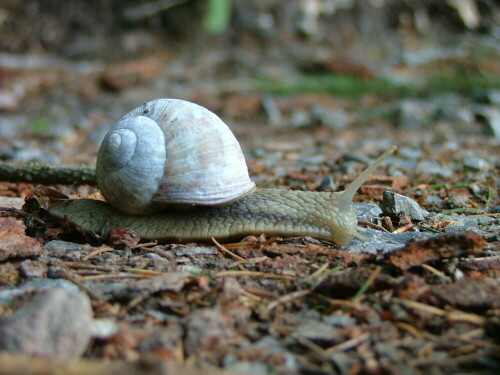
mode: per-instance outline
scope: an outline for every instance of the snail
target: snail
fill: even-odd
[[[132,228],[145,240],[156,240],[160,242],[183,242],[208,240],[212,237],[222,241],[241,238],[247,235],[264,233],[279,236],[308,236],[331,241],[340,246],[346,245],[355,237],[363,238],[358,232],[357,218],[351,202],[356,192],[368,176],[397,148],[393,146],[367,168],[343,192],[313,192],[278,189],[257,189],[250,179],[244,156],[234,135],[217,115],[194,103],[173,99],[160,99],[148,102],[125,115],[114,125],[104,139],[98,153],[96,171],[99,186],[107,202],[88,199],[65,200],[57,203],[49,209],[51,216],[68,221],[84,229],[103,235],[111,228]]]

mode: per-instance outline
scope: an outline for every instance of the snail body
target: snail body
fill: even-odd
[[[208,240],[213,237],[223,241],[253,234],[258,235],[264,233],[277,236],[310,236],[331,241],[341,246],[348,244],[355,237],[362,237],[358,232],[357,218],[352,205],[353,196],[364,181],[397,148],[393,146],[375,161],[342,192],[309,192],[280,189],[255,189],[255,184],[250,180],[244,158],[238,143],[228,127],[213,113],[193,103],[171,99],[160,99],[145,104],[128,113],[107,134],[99,151],[96,172],[100,189],[108,202],[87,199],[67,200],[54,204],[48,212],[55,217],[73,223],[84,229],[104,236],[112,228],[131,228],[146,240],[186,242]],[[179,206],[195,206],[188,210]]]

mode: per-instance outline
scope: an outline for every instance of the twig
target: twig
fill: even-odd
[[[229,255],[238,261],[245,261],[246,259],[235,254],[216,241],[214,237],[211,238],[211,239],[219,250]]]
[[[219,273],[215,275],[215,277],[238,276],[255,276],[265,278],[277,279],[282,280],[296,280],[296,277],[292,276],[284,275],[273,274],[269,273],[254,271],[225,271]]]
[[[431,266],[426,264],[420,264],[421,267],[428,270],[429,271],[437,276],[443,280],[448,282],[450,281],[450,277],[449,277],[442,272]]]
[[[96,280],[101,280],[117,278],[135,278],[139,279],[148,278],[152,277],[152,275],[148,275],[128,274],[100,274],[102,275],[98,275],[84,276],[80,278],[85,281]]]
[[[105,247],[101,247],[94,251],[82,258],[83,261],[86,261],[92,258],[103,253],[111,251],[114,251],[115,249],[108,246],[103,246]]]
[[[285,295],[281,297],[269,304],[265,310],[266,313],[268,313],[278,306],[278,305],[286,303],[296,299],[304,297],[310,294],[312,290],[300,290]]]
[[[367,291],[381,271],[382,269],[381,267],[377,267],[366,281],[352,298],[353,301],[356,301]]]
[[[332,354],[338,352],[344,351],[352,348],[360,344],[365,341],[369,338],[369,334],[368,333],[364,333],[359,336],[355,338],[346,341],[342,343],[326,349],[327,354]]]
[[[84,167],[66,167],[42,165],[31,165],[15,166],[4,163],[0,163],[0,181],[21,182],[27,182],[45,184],[87,185],[98,185],[94,168]]]
[[[389,233],[389,231],[385,228],[381,226],[374,223],[372,223],[368,221],[362,220],[358,220],[358,224],[360,225],[364,225],[372,228],[375,229],[385,232]]]
[[[449,320],[454,322],[461,321],[468,322],[473,324],[482,325],[486,322],[486,318],[475,314],[470,313],[466,313],[459,311],[448,311],[432,306],[422,303],[414,301],[397,298],[393,298],[392,301],[403,305],[407,307],[412,308],[419,310],[428,312],[428,313],[444,317]]]
[[[406,232],[411,229],[414,225],[413,223],[409,223],[393,231],[394,234],[402,233]]]

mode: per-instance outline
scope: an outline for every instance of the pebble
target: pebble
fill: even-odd
[[[141,343],[139,347],[140,352],[147,353],[165,351],[163,352],[175,353],[179,351],[179,341],[182,340],[182,336],[183,332],[179,324],[171,324],[166,327],[156,327]]]
[[[26,282],[16,288],[12,288],[0,290],[0,304],[6,303],[10,303],[14,298],[23,294],[28,290],[32,289],[47,290],[47,289],[60,288],[65,289],[66,291],[75,293],[79,292],[79,287],[67,280],[63,279],[35,279]]]
[[[276,126],[280,125],[283,121],[281,112],[273,98],[269,96],[265,96],[262,100],[262,106],[264,111],[268,118],[269,124],[272,126]]]
[[[418,174],[429,175],[435,175],[441,177],[450,177],[453,175],[453,171],[449,167],[445,168],[437,161],[429,160],[423,160],[418,163],[416,167],[416,171]]]
[[[282,343],[272,336],[265,336],[249,346],[248,350],[255,353],[262,353],[259,357],[252,360],[252,362],[247,362],[239,361],[231,353],[224,357],[223,362],[224,368],[235,373],[250,374],[254,375],[261,374],[270,374],[268,366],[272,364],[275,373],[284,374],[297,374],[299,370],[299,365],[295,356],[289,352],[284,348]],[[276,359],[280,359],[277,364]],[[276,369],[277,365],[281,368]]]
[[[85,294],[70,292],[61,288],[38,290],[22,296],[23,304],[11,314],[2,318],[0,329],[0,348],[6,351],[18,353],[48,357],[60,360],[68,360],[77,359],[82,356],[90,341],[91,335],[89,328],[92,322],[93,316],[90,300]]]
[[[428,125],[431,120],[434,109],[432,105],[421,101],[410,99],[406,99],[408,100],[403,100],[398,104],[398,108],[396,109],[397,117],[397,126],[406,129],[416,130],[424,126]]]
[[[425,198],[424,203],[427,205],[431,205],[436,207],[437,208],[443,208],[445,203],[445,202],[443,199],[436,195],[430,195]]]
[[[471,155],[473,156],[468,156],[464,158],[464,167],[470,170],[475,171],[488,170],[490,167],[489,163],[483,159],[477,156]]]
[[[500,109],[494,107],[486,106],[481,106],[476,109],[476,117],[482,122],[483,126],[483,134],[486,136],[497,139],[500,139]]]
[[[376,204],[370,203],[357,203],[359,204],[354,204],[354,208],[359,221],[360,220],[371,222],[375,222],[375,218],[381,216],[382,212],[381,208]]]
[[[417,159],[423,156],[423,150],[411,148],[403,146],[402,147],[398,147],[398,155],[403,158],[413,160],[413,159]]]
[[[299,128],[306,127],[312,124],[310,112],[300,109],[294,109],[291,114],[289,121],[289,125],[294,128]]]
[[[340,130],[344,129],[348,126],[349,122],[349,117],[346,111],[341,109],[329,108],[322,106],[317,105],[312,108],[312,115],[314,120],[325,127],[334,130]]]
[[[328,188],[330,191],[334,191],[336,190],[336,186],[335,184],[332,176],[328,175],[322,181],[319,188],[318,187],[318,191],[326,191]]]
[[[42,261],[38,261],[27,259],[20,263],[18,269],[22,277],[27,278],[25,279],[42,278],[47,272],[48,268],[46,262]]]
[[[57,258],[61,260],[72,261],[79,261],[86,254],[86,250],[90,248],[88,245],[84,245],[60,240],[52,240],[54,241],[47,242],[44,246],[45,251],[44,257],[50,257]]]
[[[119,328],[117,322],[113,319],[102,318],[100,319],[94,319],[90,327],[90,330],[92,338],[97,339],[103,340],[109,338],[113,336],[119,332]]]
[[[429,212],[421,208],[418,203],[411,199],[405,196],[389,191],[385,191],[383,194],[383,200],[381,206],[382,211],[386,215],[397,219],[403,215],[407,216],[414,220],[423,221],[429,214]]]
[[[216,308],[205,308],[194,311],[188,315],[185,328],[187,332],[185,336],[184,344],[187,355],[192,355],[214,347],[214,345],[224,345],[235,334],[229,326],[229,322],[224,318],[220,309]]]
[[[209,255],[215,255],[217,254],[217,250],[215,248],[211,247],[182,247],[175,250],[175,255],[179,257],[184,256],[190,256]]]
[[[370,228],[365,228],[367,229],[360,233],[365,239],[354,238],[347,246],[343,247],[343,250],[354,253],[371,254],[379,254],[388,253],[394,250],[402,247],[406,245],[408,241],[426,239],[436,236],[435,234],[423,232],[418,232],[390,233],[377,230]]]
[[[310,321],[302,322],[292,334],[291,337],[298,339],[306,339],[315,342],[325,343],[332,344],[338,336],[337,330],[333,326],[323,322],[315,320]]]

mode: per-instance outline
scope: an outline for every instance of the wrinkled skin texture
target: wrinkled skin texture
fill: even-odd
[[[86,199],[64,201],[53,206],[49,211],[56,218],[68,220],[84,229],[103,235],[109,230],[117,227],[134,229],[144,240],[156,240],[162,242],[181,242],[210,240],[211,237],[224,241],[241,238],[247,235],[259,235],[263,233],[273,236],[308,236],[332,241],[341,246],[345,245],[357,234],[357,219],[351,204],[343,204],[342,193],[329,193],[294,191],[278,189],[259,189],[252,194],[234,203],[225,206],[203,207],[194,207],[190,209],[172,209],[144,216],[128,216],[118,213],[105,202]]]

